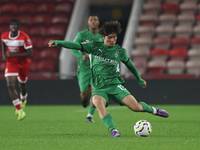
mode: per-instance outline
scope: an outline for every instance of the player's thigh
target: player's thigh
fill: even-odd
[[[26,83],[28,79],[28,75],[30,63],[27,64],[23,66],[25,67],[19,69],[19,74],[17,78],[20,83],[25,84]]]
[[[92,82],[91,83],[92,77],[90,75],[84,72],[82,73],[78,72],[78,75],[77,73],[79,87],[81,92],[84,92],[88,90],[89,89],[90,89]]]
[[[143,109],[141,104],[137,102],[137,101],[134,96],[130,95],[125,96],[122,100],[121,103],[125,105],[130,109],[134,111],[141,111]]]

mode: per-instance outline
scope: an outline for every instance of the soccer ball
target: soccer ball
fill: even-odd
[[[152,127],[150,123],[146,120],[139,120],[134,126],[134,132],[137,136],[146,137],[150,135],[152,131]]]

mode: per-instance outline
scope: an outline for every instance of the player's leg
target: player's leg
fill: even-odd
[[[27,102],[27,98],[28,94],[27,90],[26,83],[20,83],[19,81],[20,95],[21,106],[24,111]]]
[[[92,118],[96,109],[96,108],[93,103],[92,100],[92,96],[90,96],[90,107],[89,107],[87,116],[86,121],[89,122],[94,122],[93,118]],[[91,92],[89,93],[92,93],[93,91],[93,85],[91,85],[90,90],[91,88]],[[90,94],[90,95],[91,95],[92,94]]]
[[[18,120],[20,120],[24,119],[26,115],[25,114],[21,108],[20,99],[19,101],[18,94],[15,88],[15,84],[17,77],[15,76],[7,76],[6,79],[8,89],[10,97],[11,97],[13,105],[14,105],[17,110],[18,118]]]
[[[84,91],[82,91],[80,92],[81,102],[83,107],[86,108],[88,104],[88,100],[90,96],[90,88]]]
[[[92,101],[93,99],[93,103],[98,111],[99,115],[100,118],[107,128],[112,132],[111,137],[120,137],[121,135],[116,128],[111,115],[105,108],[107,103],[106,99],[103,97],[98,95],[94,95]]]
[[[121,103],[127,106],[127,107],[133,111],[138,112],[148,112],[153,114],[156,115],[163,117],[167,117],[169,116],[168,112],[162,109],[160,109],[153,107],[149,105],[144,102],[142,102],[138,103],[136,99],[131,95],[128,95],[124,97],[121,102],[123,102]]]

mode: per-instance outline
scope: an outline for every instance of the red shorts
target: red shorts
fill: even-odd
[[[5,73],[5,77],[12,76],[17,76],[18,81],[21,83],[26,83],[28,79],[28,74],[30,63],[28,63],[22,66],[21,65],[19,66],[15,64],[14,65],[10,63],[6,63]]]

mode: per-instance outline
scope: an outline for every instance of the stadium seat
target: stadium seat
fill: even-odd
[[[174,59],[179,60],[186,60],[187,58],[187,51],[184,49],[171,49],[169,52],[169,56],[171,60],[176,60]]]
[[[191,1],[186,1],[188,2],[184,2],[180,4],[180,8],[181,14],[189,14],[193,15],[197,12],[198,8],[197,4]]]
[[[195,16],[190,14],[179,14],[177,17],[177,21],[179,25],[183,25],[184,23],[184,25],[193,26],[193,25],[195,21]]]
[[[57,62],[56,62],[53,60],[42,60],[38,62],[37,65],[37,71],[40,73],[53,73],[55,71],[55,67]]]
[[[173,38],[172,41],[172,48],[174,48],[187,49],[188,48],[190,44],[190,40],[187,38]]]
[[[21,3],[19,7],[19,12],[23,14],[28,13],[30,13],[35,14],[36,12],[36,4],[32,2],[23,2],[25,3]]]
[[[175,27],[175,36],[178,37],[186,38],[190,38],[192,34],[192,27],[189,26],[179,25]]]
[[[56,23],[58,24],[53,24],[47,28],[47,33],[49,36],[54,35],[58,35],[64,37],[66,33],[67,25],[62,23]]]
[[[190,42],[191,44],[191,48],[200,48],[200,38],[196,37],[192,37],[194,38],[191,38]]]
[[[157,37],[153,39],[153,48],[168,49],[170,48],[171,44],[171,38],[163,37]]]
[[[37,73],[37,61],[32,60],[31,64],[30,62],[29,72],[32,73]]]
[[[0,14],[6,13],[10,13],[14,14],[18,13],[18,4],[14,2],[8,2],[2,5],[0,10]]]
[[[158,18],[157,15],[153,14],[143,14],[140,19],[140,25],[143,26],[155,26],[157,23]]]
[[[36,11],[40,13],[44,12],[53,13],[55,9],[55,5],[53,3],[49,3],[47,0],[47,2],[43,2],[38,5],[36,9]]]
[[[151,74],[163,74],[165,72],[166,68],[166,61],[157,59],[153,60],[150,60],[147,65],[147,72]]]
[[[186,63],[186,70],[187,74],[191,74],[198,75],[200,74],[200,61],[198,60],[188,60]]]
[[[29,26],[22,24],[20,26],[20,30],[24,32],[30,36],[30,30]]]
[[[0,35],[2,32],[9,31],[9,26],[7,25],[1,25],[0,30]]]
[[[30,30],[30,35],[34,36],[35,35],[39,35],[43,36],[47,35],[46,27],[43,25],[34,25],[36,26],[32,26]]]
[[[159,24],[162,25],[169,25],[174,26],[176,23],[176,15],[174,14],[161,14],[159,17]]]
[[[179,4],[175,3],[171,3],[169,2],[167,3],[163,3],[162,6],[162,13],[165,14],[178,14],[180,10],[179,8]]]
[[[134,45],[136,49],[149,49],[151,47],[152,43],[152,42],[151,38],[141,37],[140,38],[136,38],[134,42]]]
[[[167,63],[167,73],[170,74],[183,74],[185,69],[185,61],[179,60],[169,60]]]
[[[131,54],[131,58],[134,60],[147,60],[150,56],[150,50],[148,49],[133,49]]]
[[[152,59],[156,59],[167,60],[168,58],[168,54],[169,56],[168,52],[169,54],[168,50],[164,49],[152,49],[151,52],[151,57]]]
[[[63,23],[68,24],[70,20],[70,15],[69,14],[60,12],[61,13],[58,13],[54,14],[52,18],[52,22],[53,24],[58,23]]]
[[[154,36],[154,27],[152,26],[140,26],[138,29],[138,36],[141,37],[150,37],[150,38]]]
[[[34,36],[32,36],[31,39],[33,44],[33,48],[34,47],[37,49],[41,50],[47,47],[49,45],[46,43],[44,43],[44,38],[42,36],[38,35]]]
[[[198,49],[189,49],[188,52],[188,59],[191,60],[200,60],[200,50]]]
[[[144,14],[159,14],[159,13],[161,9],[161,4],[157,3],[145,3],[143,7]]]
[[[73,3],[69,1],[60,1],[62,2],[58,2],[55,6],[55,12],[62,12],[71,13],[73,8]]]
[[[146,73],[147,65],[147,61],[146,60],[138,59],[136,60],[134,60],[132,61],[137,70],[140,75],[142,75]]]
[[[193,36],[195,37],[199,37],[200,39],[200,25],[199,24],[193,27]]]
[[[49,15],[51,14],[45,13],[41,13],[36,15],[33,17],[33,22],[35,25],[42,24],[46,26],[50,25],[52,21],[52,16]]]
[[[56,61],[58,60],[59,53],[60,52],[56,50],[51,48],[47,48],[43,50],[40,52],[40,54],[39,58],[44,60],[45,59],[50,59]]]
[[[155,29],[156,35],[159,37],[168,37],[168,38],[173,36],[174,32],[174,30],[173,26],[165,25],[159,25],[161,26],[157,26]]]
[[[36,61],[39,60],[40,56],[40,53],[41,51],[35,48],[33,50],[32,60]]]
[[[10,20],[11,19],[16,17],[12,14],[10,13],[4,13],[6,14],[1,14],[0,17],[0,25],[8,25]]]
[[[33,15],[30,13],[25,13],[21,14],[17,17],[22,25],[28,25],[28,26],[32,25],[33,21],[33,17],[32,19]]]

